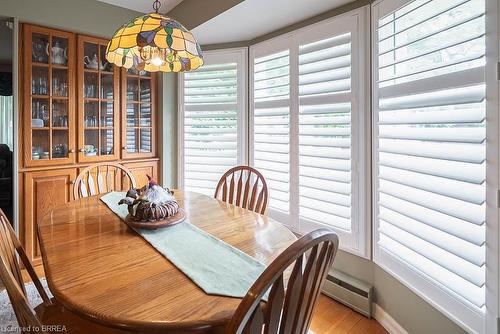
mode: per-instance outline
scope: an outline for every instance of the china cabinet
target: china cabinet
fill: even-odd
[[[24,162],[26,166],[41,166],[67,164],[75,162],[74,130],[74,91],[70,88],[74,87],[74,34],[33,26],[26,26],[24,30],[24,39],[25,47],[23,60],[24,66],[24,106],[25,116],[20,124],[24,124]]]
[[[19,121],[20,127],[19,138],[22,145],[19,151],[20,162],[19,175],[19,216],[20,236],[31,260],[36,264],[40,263],[36,232],[36,225],[44,215],[56,206],[70,200],[74,181],[80,170],[93,163],[104,161],[114,161],[123,164],[131,169],[139,184],[143,185],[147,183],[146,173],[158,179],[158,160],[156,150],[156,76],[148,73],[126,72],[106,62],[105,55],[107,40],[22,23],[21,29],[20,76],[21,81],[20,102],[22,108]],[[128,186],[121,175],[115,175],[114,181],[118,188]]]
[[[110,160],[115,160],[119,158],[119,110],[119,76],[120,72],[118,68],[110,64],[105,60],[106,40],[85,36],[78,36],[77,42],[78,46],[77,59],[78,85],[77,83],[78,111],[78,162],[92,162]]]

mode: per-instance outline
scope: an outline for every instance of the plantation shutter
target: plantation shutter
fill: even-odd
[[[299,214],[302,218],[348,231],[351,231],[351,33],[347,32],[311,43],[299,46]]]
[[[455,303],[456,308],[441,305],[465,327],[477,331],[481,327],[485,301],[485,189],[486,153],[485,84],[484,74],[485,54],[485,39],[484,0],[416,0],[387,15],[383,13],[378,14],[376,73],[377,119],[376,181],[377,197],[376,209],[378,230],[378,245],[382,264],[390,265],[389,257],[394,258],[461,303]],[[429,290],[427,298],[436,299],[438,295]],[[402,272],[396,265],[391,270]]]
[[[289,187],[290,169],[290,62],[289,49],[254,59],[253,68],[253,164],[265,177],[269,190],[270,199],[268,208],[284,213],[289,213],[290,185]]]
[[[218,181],[225,171],[239,164],[244,164],[245,156],[243,145],[245,104],[244,99],[244,58],[242,52],[223,54],[216,53],[212,54],[208,52],[205,56],[206,65],[195,71],[184,73],[182,82],[183,88],[183,150],[182,183],[185,190],[199,192],[213,197]]]
[[[301,233],[307,233],[315,229],[325,227],[334,230],[339,236],[341,249],[363,256],[367,255],[365,215],[366,178],[363,165],[366,161],[366,118],[369,112],[366,96],[368,85],[365,77],[368,70],[367,59],[362,50],[367,50],[368,6],[301,29],[285,36],[278,37],[252,46],[250,50],[252,78],[250,82],[251,138],[250,161],[266,178],[270,191],[269,216]]]

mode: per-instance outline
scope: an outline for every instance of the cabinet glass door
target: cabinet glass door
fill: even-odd
[[[96,38],[84,36],[78,36],[78,65],[79,81],[78,85],[79,113],[79,161],[99,161],[110,160],[119,158],[118,149],[118,139],[119,107],[118,103],[119,69],[106,61],[105,56],[106,46],[108,41]]]
[[[122,153],[123,157],[151,157],[155,155],[155,133],[154,129],[156,121],[155,118],[155,98],[156,78],[155,74],[144,72],[139,72],[131,69],[123,72],[122,84],[123,88],[122,98],[125,109],[124,118],[122,122],[123,126],[122,137]]]
[[[26,100],[24,109],[26,113],[24,131],[24,141],[27,153],[25,157],[25,165],[29,166],[61,164],[74,162],[73,131],[73,94],[69,88],[73,83],[72,58],[74,51],[72,34],[44,28],[25,25],[24,36],[26,43],[24,54],[25,64],[25,92],[30,98]]]

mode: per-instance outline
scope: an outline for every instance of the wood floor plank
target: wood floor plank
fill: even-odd
[[[345,306],[324,295],[321,295],[318,302],[311,325],[311,330],[317,334],[389,334],[376,320],[367,318]]]

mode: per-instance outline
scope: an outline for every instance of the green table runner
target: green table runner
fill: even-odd
[[[251,286],[265,269],[264,265],[238,249],[207,233],[188,222],[184,222],[165,228],[155,230],[133,229],[208,294],[212,294],[240,298],[244,297]],[[125,192],[111,192],[101,197],[102,201],[116,214],[124,221],[128,214],[127,205],[118,205],[119,200],[125,197]]]

